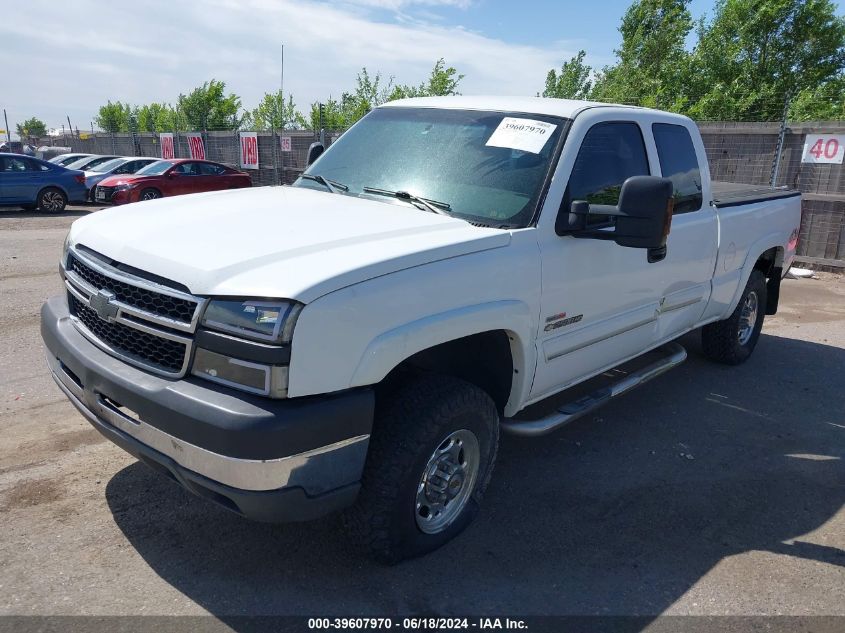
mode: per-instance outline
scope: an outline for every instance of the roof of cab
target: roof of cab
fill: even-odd
[[[579,113],[587,109],[597,107],[608,107],[647,110],[636,106],[578,100],[546,98],[541,97],[475,96],[460,96],[428,97],[404,99],[385,103],[380,107],[414,107],[452,109],[460,109],[528,113],[573,118]]]

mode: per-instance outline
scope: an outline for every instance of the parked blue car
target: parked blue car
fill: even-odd
[[[86,202],[86,193],[85,176],[82,171],[69,169],[34,157],[17,154],[0,153],[0,206],[19,206],[29,209],[38,209],[45,212],[56,213],[63,211],[68,202]]]

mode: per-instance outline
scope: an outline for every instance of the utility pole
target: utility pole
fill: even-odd
[[[7,115],[5,108],[3,111],[5,123],[6,133],[7,137],[7,141],[11,147],[11,141],[10,132]]]
[[[781,162],[781,154],[782,156],[787,126],[787,121],[791,99],[791,94],[789,91],[785,97],[782,118],[774,157],[771,171],[770,184],[771,187],[776,187],[779,177]]]
[[[69,115],[65,115],[67,116],[68,126],[68,130],[69,130],[71,135],[73,135],[73,127],[69,118]]]

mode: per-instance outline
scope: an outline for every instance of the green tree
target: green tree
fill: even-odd
[[[369,70],[365,67],[357,74],[354,92],[344,92],[338,101],[331,97],[326,101],[322,102],[323,108],[323,128],[328,129],[345,129],[367,114],[371,110],[389,100],[393,89],[393,77],[385,81],[380,72],[370,76]],[[312,129],[320,129],[320,102],[316,102],[311,105],[309,117],[309,124]]]
[[[701,119],[756,120],[778,120],[781,116],[787,95],[798,98],[805,110],[811,92],[836,87],[840,82],[824,87],[841,75],[845,62],[845,19],[836,15],[836,6],[829,0],[718,0],[712,20],[699,28],[699,41],[694,53],[693,77],[697,80],[697,99],[693,99],[688,113]]]
[[[113,103],[109,100],[106,105],[100,106],[98,114],[95,118],[95,122],[98,127],[104,131],[113,133],[120,132],[127,132],[129,129],[129,119],[133,109],[127,104],[122,103],[118,101]]]
[[[622,36],[622,46],[615,51],[619,61],[614,65],[604,68],[596,78],[591,97],[598,100],[634,104],[673,110],[683,110],[685,106],[685,82],[689,74],[690,56],[685,47],[685,40],[693,27],[693,21],[688,8],[689,0],[637,0],[625,11],[619,30]]]
[[[153,102],[153,103],[136,107],[136,115],[139,131],[144,132],[165,132],[172,131],[178,128],[176,111],[170,104]]]
[[[281,91],[273,93],[266,93],[256,108],[247,114],[241,122],[242,128],[263,131],[273,129],[298,129],[306,125],[301,114],[297,109],[292,95],[288,95],[287,101],[284,100]]]
[[[225,82],[212,79],[193,90],[188,95],[180,94],[178,98],[178,109],[185,120],[186,128],[192,130],[231,130],[238,129],[241,120],[238,115],[241,105],[240,97],[233,93],[225,94]]]
[[[812,88],[803,89],[791,102],[788,118],[792,121],[806,121],[839,120],[845,119],[845,76],[841,76]]]
[[[583,63],[586,55],[585,50],[580,50],[577,55],[562,64],[559,73],[552,69],[547,74],[545,87],[542,94],[543,97],[548,97],[570,99],[588,99],[593,85],[590,79],[592,72],[592,67]]]
[[[460,94],[457,90],[459,83],[464,79],[465,75],[459,74],[454,67],[446,67],[445,58],[440,58],[435,64],[427,80],[418,86],[402,85],[396,85],[385,100],[390,101],[405,98],[435,96],[447,96]]]
[[[21,140],[30,139],[35,139],[46,136],[47,132],[45,123],[36,117],[31,117],[22,123],[16,124],[16,131]]]

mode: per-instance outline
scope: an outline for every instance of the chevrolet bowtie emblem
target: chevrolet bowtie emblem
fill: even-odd
[[[89,303],[90,307],[94,310],[101,319],[108,321],[113,321],[118,312],[118,307],[112,302],[117,295],[105,289],[101,289],[97,293],[90,296]]]

